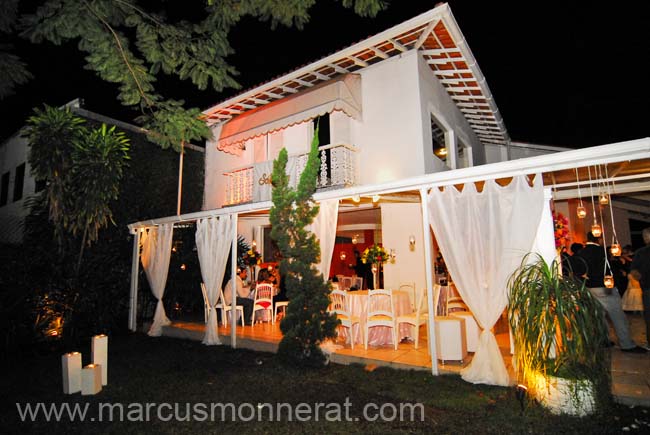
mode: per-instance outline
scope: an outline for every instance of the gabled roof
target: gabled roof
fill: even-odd
[[[209,124],[225,122],[239,115],[329,80],[339,75],[355,71],[407,51],[417,49],[424,57],[435,76],[436,75],[483,144],[507,144],[510,140],[501,116],[487,84],[447,4],[443,4],[431,10],[369,38],[220,103],[203,112]]]

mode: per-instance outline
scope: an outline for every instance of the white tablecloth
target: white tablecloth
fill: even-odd
[[[355,326],[354,331],[355,343],[363,343],[363,332],[368,310],[368,291],[353,291],[348,293],[351,315],[359,317],[361,322],[359,327]],[[375,346],[388,345],[392,345],[392,333],[389,327],[372,327],[369,332],[369,345]],[[396,316],[411,313],[411,307],[408,292],[395,290],[394,289],[393,294],[394,308]],[[390,309],[389,297],[384,296],[373,298],[374,303],[380,305],[374,309]],[[398,341],[405,337],[412,337],[411,326],[407,324],[403,324],[399,327],[398,336]],[[347,339],[347,328],[340,328],[339,333]]]

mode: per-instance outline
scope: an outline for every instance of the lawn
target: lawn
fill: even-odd
[[[632,433],[647,433],[650,423],[649,409],[612,405],[604,413],[586,418],[556,417],[531,403],[522,416],[513,389],[469,384],[455,376],[432,377],[428,372],[396,370],[381,368],[371,371],[361,365],[343,366],[334,364],[319,370],[304,370],[284,365],[274,355],[219,346],[207,347],[195,342],[133,334],[121,337],[109,337],[109,383],[97,396],[66,395],[62,394],[60,354],[30,359],[6,368],[1,381],[3,433],[171,433],[186,434],[222,433],[448,433],[620,433],[626,428]],[[125,420],[141,420],[146,418],[146,403],[150,403],[150,421],[70,421],[69,416],[57,423],[47,423],[42,413],[35,422],[21,422],[17,410],[17,404],[44,402],[88,405],[88,415],[97,418],[99,403],[123,404]],[[233,403],[241,417],[253,421],[205,421],[212,403]],[[415,408],[415,421],[366,421],[363,409],[367,407],[366,415],[371,418],[378,416],[381,409],[389,420],[401,403],[422,403],[421,408]],[[293,414],[293,421],[288,421],[288,405],[281,409],[282,421],[269,421],[269,407],[278,403],[299,405]],[[195,421],[163,421],[157,418],[157,405],[166,404],[160,408],[162,417],[186,416],[186,404],[194,411]],[[88,362],[90,351],[82,347],[84,365]],[[263,422],[250,413],[259,408]],[[311,416],[310,421],[296,421],[297,417]],[[332,421],[338,416],[352,421]],[[216,418],[221,419],[221,408],[217,408]],[[321,403],[318,414],[313,410]],[[173,410],[174,403],[181,408]]]

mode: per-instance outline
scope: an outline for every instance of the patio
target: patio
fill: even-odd
[[[366,350],[361,346],[355,346],[354,350],[340,342],[341,347],[333,351],[329,361],[339,364],[363,364],[370,370],[382,366],[398,369],[431,371],[431,360],[427,350],[428,344],[426,328],[421,328],[420,347],[416,351],[412,342],[400,343],[395,351],[392,346],[370,347]],[[650,379],[650,362],[647,355],[625,353],[614,347],[611,354],[612,391],[615,401],[627,405],[650,406],[650,385],[647,380]],[[236,327],[237,337],[237,347],[251,350],[275,353],[282,336],[280,329],[280,323],[259,323],[254,326]],[[171,325],[163,327],[163,335],[169,337],[201,341],[205,333],[205,323],[200,321],[178,320]],[[512,381],[514,374],[511,359],[508,335],[505,325],[499,320],[496,330],[497,341]],[[448,360],[445,364],[437,363],[441,375],[459,375],[461,369],[471,362],[473,353],[469,353],[463,363]],[[634,340],[638,343],[645,342],[643,319],[640,314],[627,314]],[[230,327],[218,326],[219,337],[225,346],[230,346]],[[611,331],[609,336],[614,337]]]

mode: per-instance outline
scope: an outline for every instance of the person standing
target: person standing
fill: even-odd
[[[576,276],[583,276],[585,279],[585,285],[591,293],[602,305],[613,324],[615,332],[618,338],[620,347],[623,352],[641,353],[647,353],[646,349],[638,346],[631,338],[627,319],[622,309],[620,294],[616,288],[605,288],[604,281],[606,258],[604,248],[598,243],[600,239],[589,232],[587,235],[587,241],[586,246],[576,255],[583,260],[585,264],[575,263],[576,270],[574,272]]]
[[[643,310],[646,327],[646,346],[650,347],[650,227],[642,230],[642,235],[646,246],[637,251],[634,256],[631,266],[631,275],[639,281],[642,292],[642,300],[644,308]]]
[[[244,281],[247,277],[247,268],[238,269],[238,273],[235,277],[236,293],[236,305],[240,305],[243,306],[244,314],[244,318],[246,325],[252,325],[252,317],[254,302],[250,297],[251,293],[250,286],[245,286]],[[230,305],[232,300],[232,285],[233,280],[231,278],[224,288],[224,300],[226,305]]]

